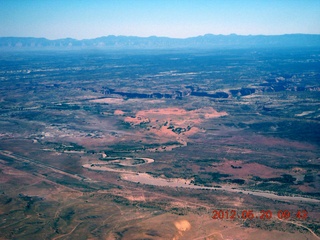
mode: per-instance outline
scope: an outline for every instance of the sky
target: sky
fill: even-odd
[[[0,37],[44,37],[50,39],[68,38],[87,39],[110,35],[141,36],[139,37],[160,36],[182,38],[192,37],[207,34],[220,34],[227,35],[231,34],[248,35],[275,35],[295,33],[320,34],[320,0],[0,0]]]

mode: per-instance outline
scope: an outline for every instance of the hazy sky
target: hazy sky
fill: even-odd
[[[256,34],[273,35],[292,33],[313,33],[320,34],[320,0],[0,0],[0,36],[42,37],[53,39],[69,37],[79,39],[92,38],[110,35],[147,36],[165,36],[182,38],[201,35],[208,33],[217,34],[229,34],[234,33],[243,35]]]

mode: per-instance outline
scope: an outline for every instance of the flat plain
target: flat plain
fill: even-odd
[[[28,51],[2,52],[0,62],[0,239],[320,239],[320,144],[320,49],[302,48],[282,49],[203,50],[111,51]]]

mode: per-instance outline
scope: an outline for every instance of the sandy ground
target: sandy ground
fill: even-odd
[[[125,101],[121,98],[101,98],[103,99],[98,99],[90,100],[90,102],[97,103],[101,103],[116,104],[121,104]]]
[[[258,163],[244,163],[241,161],[237,161],[229,160],[217,165],[213,168],[214,170],[219,172],[233,175],[233,177],[238,178],[246,178],[254,176],[258,176],[262,178],[267,178],[276,177],[280,175],[286,173],[283,171],[274,169]]]
[[[121,110],[115,110],[114,113],[114,115],[121,115],[119,116],[126,114]]]
[[[185,145],[189,136],[193,135],[201,131],[200,124],[205,121],[209,119],[216,118],[228,115],[226,112],[218,112],[211,107],[207,107],[189,111],[181,108],[175,108],[160,108],[144,110],[139,111],[133,116],[128,116],[124,118],[124,121],[131,124],[133,126],[141,126],[141,124],[145,125],[148,132],[154,136],[159,139],[160,142],[176,141],[183,145]]]

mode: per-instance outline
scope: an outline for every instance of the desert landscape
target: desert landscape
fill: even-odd
[[[100,51],[88,50],[76,51],[2,52],[0,59],[0,239],[220,239],[320,239],[320,177],[319,173],[320,159],[320,88],[319,83],[320,53],[318,48],[277,50],[267,49],[216,50],[134,51]]]

